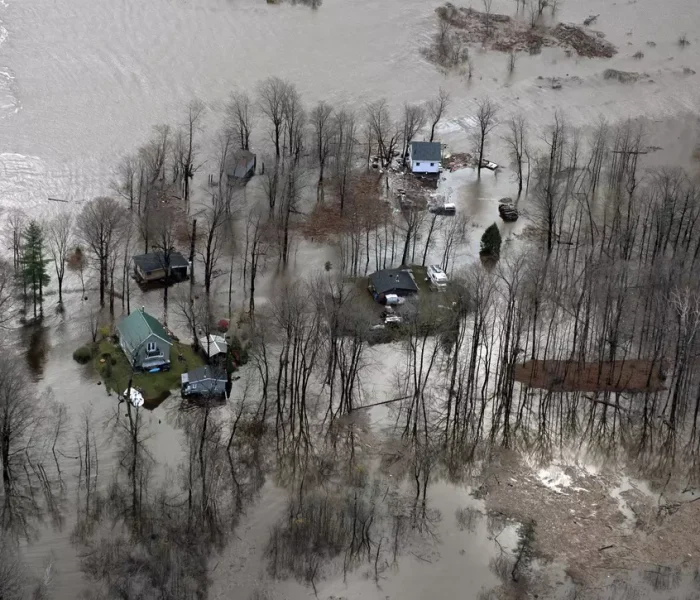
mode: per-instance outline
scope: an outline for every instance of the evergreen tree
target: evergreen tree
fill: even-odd
[[[28,288],[32,293],[34,317],[37,318],[37,303],[43,309],[43,287],[48,284],[50,279],[47,268],[47,261],[45,257],[44,233],[38,222],[32,221],[23,233],[22,264],[22,273],[25,292]]]
[[[480,255],[494,258],[498,258],[500,254],[501,240],[501,236],[497,224],[494,223],[486,229],[481,239],[481,244]]]

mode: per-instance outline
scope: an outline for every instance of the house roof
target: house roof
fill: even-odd
[[[183,374],[182,379],[183,383],[190,383],[210,381],[227,381],[226,372],[222,369],[213,368],[210,366],[206,365],[194,369],[186,374]]]
[[[373,287],[377,294],[384,294],[393,292],[399,290],[408,293],[416,293],[418,289],[414,280],[409,271],[400,269],[388,269],[378,271],[370,275],[370,280]]]
[[[427,161],[440,162],[442,157],[441,143],[436,142],[415,141],[410,143],[411,149],[411,156],[412,160],[421,161]]]
[[[199,339],[199,342],[205,354],[209,357],[215,356],[221,353],[226,353],[227,349],[227,342],[224,337],[210,334],[209,336],[205,336]]]
[[[165,267],[166,259],[162,250],[150,253],[133,256],[134,263],[144,272],[159,270]],[[181,253],[174,251],[169,254],[169,262],[171,268],[179,268],[188,267],[189,263]]]
[[[142,308],[121,319],[117,327],[120,336],[132,350],[145,341],[152,335],[155,335],[171,346],[172,344],[170,338],[162,324],[152,316],[147,313]]]
[[[233,154],[228,164],[227,171],[227,175],[232,178],[243,178],[247,177],[249,171],[252,166],[251,163],[255,160],[256,156],[255,154],[247,150],[239,150]]]

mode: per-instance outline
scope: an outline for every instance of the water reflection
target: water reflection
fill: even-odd
[[[26,348],[25,357],[27,365],[35,380],[42,379],[49,349],[49,337],[48,328],[40,323],[36,323],[22,328],[22,345]]]

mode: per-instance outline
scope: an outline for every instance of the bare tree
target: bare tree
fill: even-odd
[[[234,132],[235,142],[240,149],[245,150],[249,150],[250,138],[252,132],[255,114],[253,103],[249,95],[245,92],[234,92],[231,97],[227,107],[228,118],[230,127]]]
[[[425,107],[421,105],[411,105],[406,103],[404,106],[403,131],[403,146],[402,159],[405,167],[408,146],[418,132],[425,126],[426,120],[426,114]]]
[[[375,140],[377,144],[382,166],[385,167],[391,163],[399,138],[400,130],[396,123],[392,120],[386,99],[380,99],[368,105],[367,110],[368,125],[372,131]]]
[[[430,136],[429,141],[432,142],[434,141],[436,127],[444,116],[450,104],[450,97],[448,92],[442,88],[440,88],[437,96],[428,101],[427,106],[428,117],[430,124]]]
[[[112,188],[116,193],[127,201],[130,211],[133,211],[135,203],[140,208],[140,162],[138,156],[128,155],[121,159],[117,167],[117,178],[112,184]]]
[[[249,314],[253,319],[255,307],[255,286],[257,277],[260,271],[264,269],[269,249],[269,237],[270,233],[268,224],[257,211],[251,211],[248,216],[246,223],[246,244],[245,269],[249,283],[248,287],[249,297]]]
[[[58,215],[49,221],[45,227],[48,249],[54,264],[58,286],[59,302],[60,306],[63,302],[62,294],[63,280],[65,275],[66,261],[68,253],[72,246],[73,240],[73,218],[70,213],[65,212]]]
[[[229,214],[224,203],[214,195],[211,203],[197,220],[203,224],[203,238],[198,253],[202,260],[204,268],[204,280],[205,291],[208,297],[211,291],[213,281],[218,274],[216,267],[226,244],[227,225],[229,220]]]
[[[0,260],[0,329],[5,328],[15,315],[16,309],[16,279],[11,265],[4,260]]]
[[[146,182],[149,190],[155,186],[159,180],[161,183],[161,190],[164,183],[166,162],[171,145],[171,130],[169,125],[159,125],[154,127],[154,136],[139,151],[139,159],[142,161],[146,175]]]
[[[304,135],[303,134],[306,121],[306,114],[301,101],[300,95],[293,84],[289,83],[286,86],[286,90],[283,101],[283,115],[285,135],[290,155],[296,163],[299,159],[303,146]]]
[[[197,100],[192,100],[188,106],[186,120],[184,124],[180,129],[177,134],[174,146],[175,158],[177,169],[182,181],[183,198],[187,207],[189,206],[190,192],[190,183],[196,172],[202,165],[197,163],[198,145],[195,141],[195,136],[198,132],[200,128],[200,123],[205,107],[201,101]]]
[[[507,121],[508,131],[503,139],[508,146],[511,163],[515,165],[518,184],[518,197],[522,192],[524,179],[523,166],[527,151],[527,138],[528,130],[525,118],[522,114],[516,114]]]
[[[492,21],[491,17],[492,9],[492,0],[481,0],[484,8],[485,26],[485,35],[487,39],[491,37],[492,31]]]
[[[533,199],[535,220],[539,226],[546,234],[548,253],[551,253],[555,241],[558,236],[558,224],[563,215],[563,211],[566,198],[562,190],[562,179],[559,175],[562,169],[562,163],[566,141],[566,132],[564,118],[558,112],[555,116],[554,123],[549,133],[545,135],[545,143],[548,148],[548,153],[539,157],[536,162],[536,169],[537,189]]]
[[[323,183],[325,167],[332,151],[332,144],[335,134],[335,121],[333,118],[333,107],[322,101],[315,106],[310,115],[310,119],[313,132],[315,152],[319,167],[319,174],[317,198],[323,200]]]
[[[175,210],[169,207],[163,207],[154,214],[154,229],[152,239],[152,248],[157,258],[164,273],[163,298],[163,322],[167,327],[168,311],[168,295],[171,282],[171,275],[172,271],[171,264],[172,256],[175,251],[175,241],[176,231],[178,224],[178,216]]]
[[[195,298],[183,290],[179,290],[175,295],[174,304],[176,313],[186,322],[192,336],[194,349],[198,349],[200,345],[199,339],[202,334],[208,338],[212,328],[214,318],[210,299],[206,295],[201,297]]]
[[[476,128],[472,135],[476,155],[478,160],[477,167],[477,173],[479,178],[484,158],[484,153],[487,146],[488,136],[497,124],[495,119],[498,108],[487,98],[480,101],[477,106],[476,118],[477,120]]]
[[[334,136],[334,181],[337,195],[340,202],[341,215],[350,193],[356,158],[357,130],[355,116],[352,112],[341,110],[335,114]]]
[[[76,221],[78,236],[90,249],[95,256],[100,277],[100,303],[103,307],[105,303],[105,293],[108,284],[109,262],[120,230],[126,221],[126,211],[113,198],[105,197],[99,197],[87,203],[77,217]]]
[[[278,159],[281,155],[285,105],[286,97],[288,90],[288,83],[278,77],[269,77],[259,84],[258,89],[258,100],[261,112],[269,121],[271,130],[270,132],[272,140],[275,146],[275,152]]]

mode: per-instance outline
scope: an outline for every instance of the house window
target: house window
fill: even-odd
[[[431,162],[430,165],[432,167],[434,167],[434,162]]]
[[[420,166],[421,163],[420,162],[416,162],[416,166]]]
[[[158,353],[158,349],[156,343],[154,342],[148,342],[147,345],[146,350],[148,355],[154,355]]]

